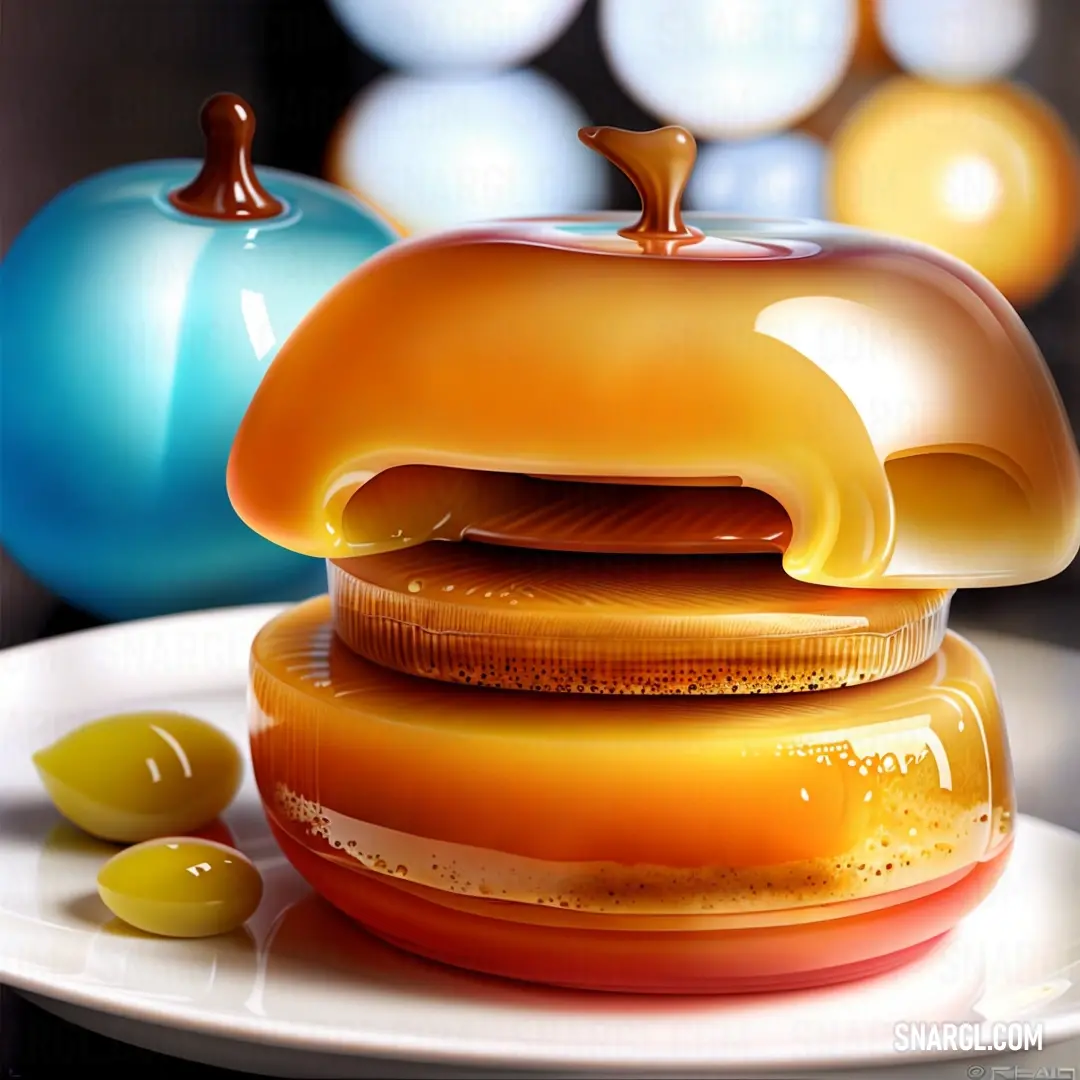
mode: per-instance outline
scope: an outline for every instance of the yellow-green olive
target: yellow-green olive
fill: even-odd
[[[181,938],[207,937],[236,930],[254,913],[262,897],[263,886],[259,872],[252,862],[239,852],[216,842],[175,836],[148,841],[125,849],[107,862],[98,874],[98,892],[103,902],[115,916],[139,930],[156,935]]]
[[[68,820],[97,838],[126,844],[162,836],[190,834],[211,822],[230,804],[238,789],[243,769],[238,749],[224,733],[204,721],[178,712],[134,712],[103,718],[80,727],[32,757],[51,800]]]

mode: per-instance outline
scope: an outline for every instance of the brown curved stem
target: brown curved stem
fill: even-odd
[[[637,132],[609,127],[589,127],[579,130],[579,138],[586,145],[600,153],[615,165],[630,179],[642,200],[642,212],[637,224],[620,231],[620,235],[635,239],[654,241],[669,241],[700,238],[700,234],[684,224],[681,213],[681,199],[696,159],[696,143],[691,133],[680,126],[668,126],[647,132]]]
[[[233,93],[219,93],[208,99],[201,111],[201,124],[205,139],[205,159],[200,173],[188,186],[170,193],[169,199],[173,206],[189,215],[218,220],[251,220],[271,218],[283,212],[283,204],[262,188],[251,162],[251,151],[256,124],[254,113],[248,103]]]

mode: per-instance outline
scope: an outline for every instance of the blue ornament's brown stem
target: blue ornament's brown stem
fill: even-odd
[[[201,123],[205,138],[205,159],[200,173],[188,186],[170,193],[169,200],[176,209],[192,216],[219,220],[256,220],[274,217],[282,213],[284,206],[261,186],[251,162],[251,151],[256,124],[251,106],[236,94],[220,93],[209,98],[201,111]]]

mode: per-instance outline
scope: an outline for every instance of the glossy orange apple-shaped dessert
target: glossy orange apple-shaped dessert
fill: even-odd
[[[595,989],[653,992],[723,992],[815,985],[880,971],[926,950],[986,895],[1007,862],[1015,810],[1007,738],[991,674],[978,652],[945,626],[955,588],[1035,580],[1060,571],[1080,544],[1080,462],[1063,410],[1039,353],[1011,308],[982,278],[931,250],[830,226],[683,216],[678,202],[694,160],[693,138],[679,127],[641,134],[596,127],[581,136],[626,171],[642,194],[643,214],[486,224],[400,245],[345,280],[282,348],[236,437],[227,481],[236,510],[277,544],[328,558],[330,592],[273,620],[252,646],[251,741],[255,774],[271,825],[288,858],[326,898],[386,940],[432,959],[513,978]]]

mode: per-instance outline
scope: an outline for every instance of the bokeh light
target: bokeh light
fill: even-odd
[[[584,0],[389,0],[327,0],[336,17],[356,43],[390,66],[415,72],[476,71],[501,69],[526,63],[556,40],[580,11]]]
[[[1037,32],[1038,16],[1036,0],[878,0],[878,26],[885,46],[904,69],[925,78],[946,82],[971,83],[997,79],[1007,75],[1019,64],[1030,48]]]
[[[928,243],[966,261],[987,276],[1018,307],[1038,300],[1058,279],[1076,248],[1080,175],[1076,142],[1057,114],[1030,91],[1005,83],[965,89],[898,76],[873,93],[852,115],[835,139],[831,191],[832,213],[839,221]]]
[[[769,218],[801,217],[820,218],[825,214],[825,185],[828,155],[823,143],[811,135],[799,132],[789,132],[756,140],[706,145],[700,148],[697,163],[686,193],[687,205],[694,209],[711,210]]]
[[[854,49],[859,20],[856,0],[708,0],[600,0],[601,39],[614,75],[631,98],[665,122],[678,123],[705,138],[749,137],[774,132],[809,115],[840,84]]]
[[[417,77],[395,74],[382,77],[355,100],[338,126],[328,159],[329,178],[369,199],[413,234],[467,222],[504,217],[577,212],[606,205],[609,166],[578,143],[576,132],[589,121],[578,105],[556,82],[535,71],[527,69],[484,76]]]

